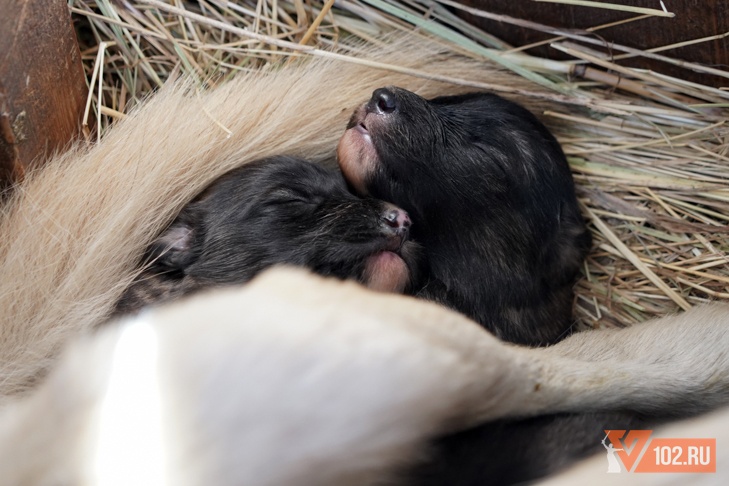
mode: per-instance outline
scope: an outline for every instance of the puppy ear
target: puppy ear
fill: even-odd
[[[195,237],[196,229],[191,223],[178,218],[148,247],[147,254],[147,260],[152,266],[161,267],[170,270],[176,270],[181,271],[194,262],[197,257],[193,247]]]

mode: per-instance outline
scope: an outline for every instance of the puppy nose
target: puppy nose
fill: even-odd
[[[382,215],[382,219],[387,227],[388,227],[395,233],[403,236],[407,234],[411,225],[411,221],[406,211],[393,206],[387,206]]]
[[[370,104],[373,112],[381,115],[393,113],[397,108],[397,104],[395,94],[390,90],[386,88],[379,88],[373,92]]]

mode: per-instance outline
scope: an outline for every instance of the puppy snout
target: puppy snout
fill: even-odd
[[[406,211],[391,205],[387,205],[382,214],[381,218],[383,222],[383,231],[389,236],[395,236],[399,238],[403,241],[408,238],[409,229],[411,225],[411,221]]]
[[[395,94],[389,88],[379,88],[373,92],[373,95],[367,107],[367,111],[375,114],[382,115],[390,114],[396,111],[398,107]]]

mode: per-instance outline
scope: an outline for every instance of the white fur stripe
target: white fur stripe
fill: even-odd
[[[161,402],[157,369],[157,336],[152,326],[142,317],[124,327],[115,349],[107,391],[100,409],[98,440],[96,445],[93,476],[98,486],[132,485],[141,486],[147,485],[164,486],[167,478],[163,435]]]

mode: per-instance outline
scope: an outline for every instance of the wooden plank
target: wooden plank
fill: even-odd
[[[54,152],[62,149],[81,134],[81,123],[87,90],[81,59],[67,4],[64,0],[0,0],[0,92],[0,189],[19,178],[29,168],[44,161]]]
[[[695,39],[720,35],[729,31],[729,0],[685,0],[681,1],[665,1],[667,9],[675,14],[674,18],[655,17],[611,27],[593,34],[595,38],[604,40],[606,48],[612,42],[640,49],[648,49]],[[637,14],[569,5],[525,1],[503,0],[464,0],[459,3],[493,13],[512,16],[555,27],[577,29],[584,29],[633,17]],[[727,37],[660,52],[664,55],[725,70],[729,69],[729,39]],[[550,35],[496,21],[478,17],[460,12],[460,16],[512,45],[521,46],[551,38]],[[637,58],[618,62],[622,65],[645,68],[691,81],[718,87],[729,86],[729,79],[698,73],[658,61]],[[630,6],[660,9],[660,2],[656,0],[621,0],[611,2]],[[546,45],[527,51],[536,55],[558,59],[569,58]]]

